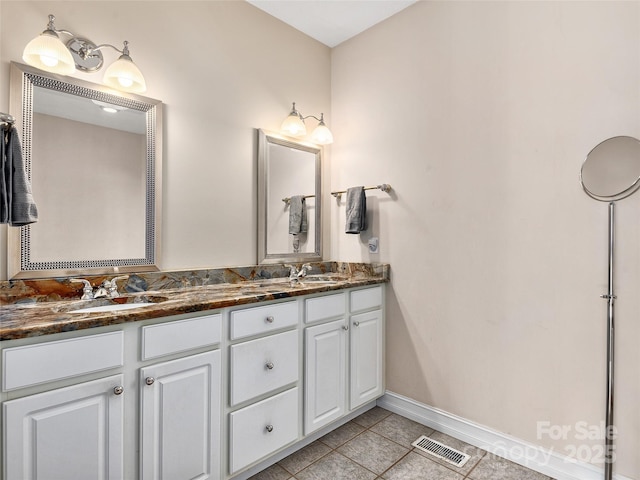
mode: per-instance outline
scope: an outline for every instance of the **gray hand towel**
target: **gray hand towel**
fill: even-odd
[[[366,198],[363,185],[356,187],[348,188],[346,195],[346,234],[358,234],[367,229],[366,220]]]
[[[11,127],[3,139],[4,159],[3,172],[4,188],[0,200],[4,200],[5,205],[0,208],[0,213],[6,214],[8,218],[3,216],[2,220],[12,226],[23,226],[36,222],[38,218],[37,208],[32,196],[31,185],[27,176],[23,160],[21,147],[16,127]]]
[[[9,176],[9,166],[7,162],[7,151],[6,147],[10,128],[6,125],[1,125],[0,130],[1,137],[0,138],[0,224],[5,224],[9,223],[10,202],[9,199],[9,187],[7,183]]]
[[[302,233],[306,233],[308,229],[306,210],[306,204],[304,196],[300,195],[290,197],[289,210],[289,233],[295,235]]]

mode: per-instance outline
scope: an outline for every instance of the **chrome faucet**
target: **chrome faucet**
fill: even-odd
[[[88,281],[84,279],[76,278],[72,278],[68,281],[78,283],[82,282],[84,284],[83,289],[83,293],[81,297],[82,300],[89,300],[94,298],[93,291],[93,289],[89,281]]]
[[[77,278],[72,278],[68,281],[75,282],[81,282],[84,284],[83,289],[83,294],[81,298],[83,300],[89,300],[99,298],[118,298],[120,295],[117,289],[117,280],[129,278],[125,275],[116,277],[110,280],[104,280],[94,291],[89,281],[85,279]]]
[[[110,280],[104,280],[103,285],[107,290],[107,294],[109,298],[116,298],[120,296],[120,293],[118,292],[117,281],[123,279],[129,279],[128,275],[121,276],[117,276]]]
[[[300,267],[299,271],[295,265],[284,265],[285,267],[290,269],[289,275],[289,279],[292,283],[296,282],[300,282],[300,278],[306,276],[308,272],[312,270],[311,264],[305,263]]]

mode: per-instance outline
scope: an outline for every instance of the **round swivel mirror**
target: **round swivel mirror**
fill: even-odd
[[[632,137],[624,136],[619,136],[605,140],[592,149],[587,156],[581,168],[581,183],[586,193],[593,198],[600,201],[613,201],[625,198],[640,188],[640,141]]]

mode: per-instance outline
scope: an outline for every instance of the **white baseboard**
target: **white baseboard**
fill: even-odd
[[[591,464],[578,461],[525,441],[472,422],[465,419],[392,392],[388,391],[376,402],[379,406],[472,445],[480,448],[558,480],[601,480],[604,476],[604,469]],[[635,480],[618,474],[614,474],[614,480]]]

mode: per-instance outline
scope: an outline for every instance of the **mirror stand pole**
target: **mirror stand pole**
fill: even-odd
[[[614,342],[615,338],[614,333],[614,304],[615,298],[613,286],[614,262],[614,254],[615,202],[610,202],[609,207],[608,250],[608,293],[601,297],[607,299],[608,306],[607,311],[607,392],[606,415],[605,442],[605,474],[604,476],[605,480],[612,480],[613,465],[615,457],[613,441],[615,434],[613,421],[614,405]]]

